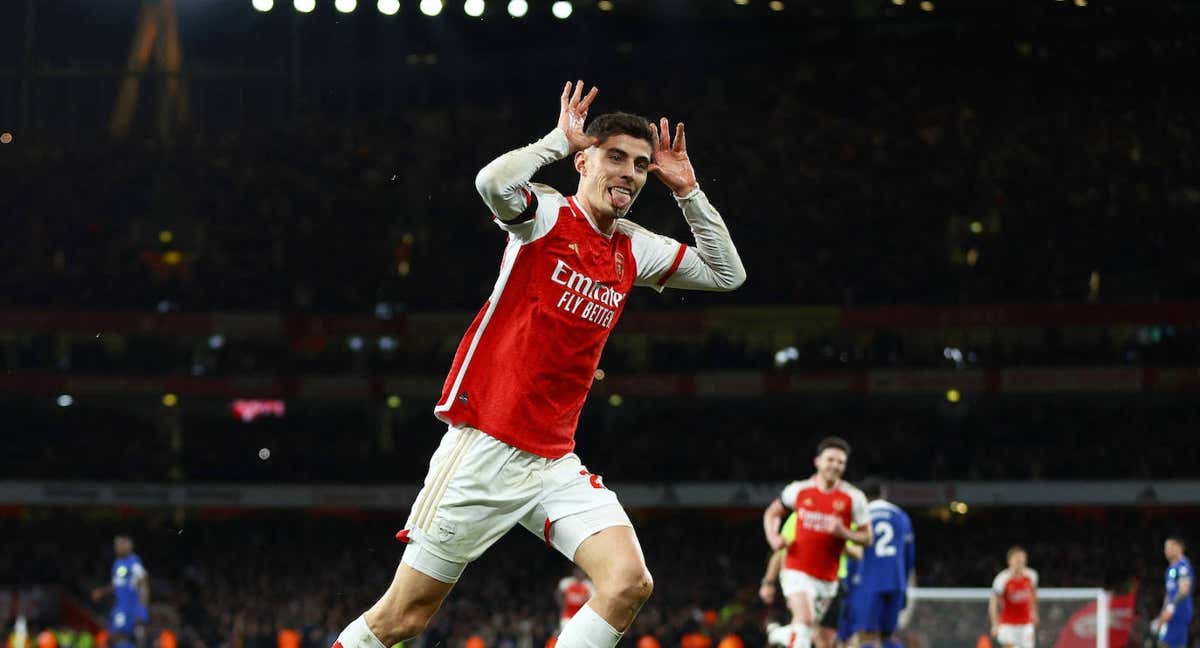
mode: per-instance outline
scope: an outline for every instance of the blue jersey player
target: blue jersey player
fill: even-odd
[[[862,489],[869,500],[868,510],[875,539],[874,545],[865,549],[863,557],[854,576],[849,602],[858,645],[864,647],[900,646],[894,635],[898,627],[900,615],[907,602],[907,589],[912,581],[915,565],[915,539],[910,518],[902,509],[886,500],[882,484],[877,480],[865,480]]]
[[[1169,564],[1165,578],[1166,594],[1163,609],[1156,621],[1158,629],[1158,644],[1160,648],[1185,648],[1188,644],[1187,630],[1192,618],[1193,605],[1192,596],[1193,571],[1189,559],[1184,555],[1185,545],[1182,539],[1173,535],[1165,541],[1164,554]]]
[[[94,589],[93,600],[99,600],[110,593],[115,597],[115,603],[110,616],[109,630],[112,636],[111,644],[116,648],[132,648],[145,644],[145,625],[149,619],[148,611],[149,585],[148,575],[138,556],[133,553],[133,542],[127,535],[119,535],[114,538],[113,545],[116,556],[112,568],[110,585]]]

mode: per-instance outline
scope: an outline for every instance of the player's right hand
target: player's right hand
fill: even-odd
[[[991,626],[991,630],[990,633],[992,637],[997,638],[998,638],[998,625],[994,624]]]
[[[770,583],[760,585],[759,594],[760,598],[765,604],[769,605],[774,602],[776,589],[774,584]]]
[[[571,154],[599,143],[597,138],[586,135],[584,128],[588,110],[592,102],[599,92],[595,86],[584,97],[583,93],[584,82],[579,80],[572,91],[573,84],[567,81],[560,99],[560,111],[558,125],[569,141]]]

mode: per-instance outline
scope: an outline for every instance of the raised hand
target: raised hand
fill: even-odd
[[[572,90],[573,83],[567,82],[563,90],[560,100],[560,110],[558,126],[565,134],[570,144],[570,152],[572,153],[585,149],[598,143],[597,138],[586,135],[584,128],[588,110],[592,102],[599,92],[595,86],[583,97],[584,82],[580,79]]]
[[[652,122],[650,126],[655,132],[657,142],[654,148],[652,163],[649,168],[672,192],[681,197],[685,196],[698,186],[694,171],[686,150],[686,137],[683,123],[677,124],[673,143],[667,118],[663,117],[657,127]]]

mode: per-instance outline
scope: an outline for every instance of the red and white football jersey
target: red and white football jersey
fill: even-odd
[[[1002,599],[1002,607],[1000,613],[999,623],[1007,625],[1024,625],[1032,623],[1033,601],[1038,582],[1037,572],[1026,567],[1020,575],[1014,575],[1009,568],[1001,571],[993,581],[993,592]]]
[[[569,620],[586,604],[594,594],[594,587],[590,580],[585,579],[581,580],[574,577],[566,577],[559,582],[558,589],[562,596],[563,605],[561,617],[564,620]]]
[[[462,338],[434,414],[447,423],[474,427],[516,448],[548,458],[558,458],[572,451],[577,421],[605,345],[624,308],[631,288],[637,284],[661,289],[680,266],[688,247],[622,219],[610,236],[599,231],[577,202],[540,185],[531,185],[538,206],[531,219],[518,223],[494,222],[509,235],[494,290]]]
[[[782,492],[780,497],[782,504],[796,512],[796,536],[787,549],[785,568],[803,572],[816,579],[829,582],[836,582],[840,558],[845,546],[845,540],[837,538],[831,533],[838,519],[848,529],[856,524],[860,528],[869,527],[870,519],[865,495],[847,482],[841,481],[831,490],[823,490],[815,479],[792,482]]]

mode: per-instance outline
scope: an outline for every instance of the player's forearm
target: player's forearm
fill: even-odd
[[[777,510],[774,504],[764,512],[763,521],[764,534],[769,543],[773,537],[779,536],[779,529],[782,518],[782,514]]]
[[[569,152],[569,142],[561,130],[556,128],[537,141],[524,147],[505,153],[485,166],[476,176],[476,188],[484,201],[499,219],[508,220],[521,214],[529,204],[523,192],[524,187],[541,167],[566,157]]]
[[[746,278],[746,271],[725,223],[717,210],[711,204],[703,192],[698,188],[685,197],[674,197],[694,235],[696,245],[694,249],[700,263],[682,264],[668,285],[680,288],[727,291],[733,290],[742,285]]]
[[[773,551],[768,562],[766,572],[763,577],[762,584],[772,584],[778,579],[782,566],[783,558],[785,550]]]
[[[861,529],[853,530],[847,530],[846,535],[846,540],[865,547],[873,545],[873,535],[869,527]]]

